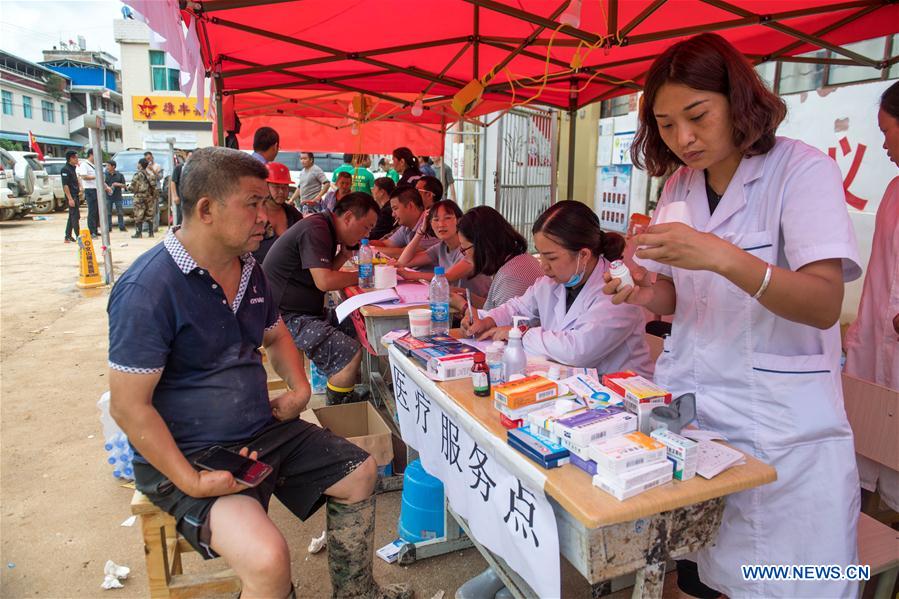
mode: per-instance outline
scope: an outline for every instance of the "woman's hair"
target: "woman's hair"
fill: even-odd
[[[474,245],[473,263],[474,267],[473,275],[478,274],[493,276],[510,259],[526,252],[528,248],[527,242],[498,211],[488,206],[480,206],[471,209],[462,216],[457,225],[459,232]]]
[[[539,233],[550,238],[567,250],[576,252],[583,248],[589,248],[594,256],[602,256],[611,261],[621,259],[625,246],[625,239],[617,233],[605,232],[601,230],[599,220],[594,211],[581,202],[573,201],[562,201],[553,205],[540,215],[531,230],[535,234]]]
[[[379,188],[385,192],[389,195],[395,188],[395,184],[393,180],[389,177],[386,176],[375,179],[374,186]]]
[[[894,118],[899,119],[899,81],[893,83],[890,87],[885,90],[881,97],[880,108],[885,112]]]
[[[631,149],[632,162],[653,176],[662,176],[684,164],[666,145],[662,139],[653,110],[657,94],[665,83],[676,83],[698,90],[723,94],[729,100],[734,145],[746,156],[765,154],[774,146],[776,129],[786,116],[786,106],[783,100],[768,89],[750,63],[728,42],[718,34],[704,33],[673,45],[655,60],[648,72],[639,110],[640,124]]]
[[[432,219],[436,217],[440,211],[452,213],[457,218],[457,229],[458,227],[458,220],[462,218],[463,214],[458,205],[453,200],[442,200],[434,203],[431,208],[430,211],[426,226],[426,231],[427,235],[435,236],[432,224]]]
[[[419,166],[418,159],[408,147],[398,147],[393,152],[394,161],[401,159],[405,162],[407,167],[416,168]]]

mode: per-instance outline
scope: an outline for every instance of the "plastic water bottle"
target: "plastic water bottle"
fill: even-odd
[[[503,373],[503,364],[502,362],[505,345],[502,341],[495,341],[487,348],[486,356],[491,385],[496,385],[504,382]]]
[[[509,381],[513,375],[520,374],[524,374],[527,362],[526,354],[523,348],[522,332],[518,325],[518,320],[527,320],[523,317],[516,316],[513,319],[514,326],[509,330],[508,337],[508,345],[504,351],[502,359],[504,376],[504,380]]]
[[[310,384],[312,393],[317,394],[326,394],[327,378],[315,364],[314,362],[310,361]]]
[[[370,289],[374,287],[373,274],[373,262],[372,264],[373,254],[368,239],[363,238],[358,253],[358,263],[359,287],[363,289]]]
[[[439,266],[434,268],[434,276],[429,286],[429,299],[431,314],[431,335],[447,334],[449,330],[449,303],[450,287],[445,275],[445,268]]]
[[[104,448],[107,452],[107,462],[113,466],[113,475],[117,478],[128,480],[133,480],[133,460],[134,454],[127,437],[110,415],[109,410],[110,393],[106,392],[101,397],[97,404],[101,413],[100,418],[103,430]]]

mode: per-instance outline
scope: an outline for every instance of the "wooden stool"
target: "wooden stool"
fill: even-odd
[[[231,569],[211,573],[186,575],[182,571],[181,553],[194,551],[193,547],[177,533],[174,518],[162,511],[148,500],[141,492],[135,491],[131,501],[131,513],[140,517],[149,585],[150,598],[182,598],[237,593],[241,588],[240,580]]]

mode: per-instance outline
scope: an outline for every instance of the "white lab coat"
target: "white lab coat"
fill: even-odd
[[[600,373],[633,370],[644,376],[651,376],[653,367],[644,335],[645,321],[640,307],[625,305],[612,305],[611,297],[602,293],[603,274],[609,267],[609,263],[601,256],[591,275],[566,313],[566,288],[549,277],[540,277],[522,296],[512,299],[486,313],[500,326],[510,326],[514,316],[523,316],[530,319],[539,318],[540,326],[529,329],[523,337],[523,347],[528,354],[546,357],[563,364],[581,367],[597,368]]]
[[[723,277],[707,271],[691,271],[637,259],[649,269],[673,278],[677,298],[672,331],[657,362],[655,380],[675,395],[696,392],[699,427],[722,432],[734,446],[777,468],[777,482],[728,496],[716,543],[696,553],[701,581],[731,597],[854,597],[857,592],[857,582],[819,582],[743,581],[741,564],[856,564],[856,530],[860,501],[852,432],[845,417],[840,380],[840,338],[837,324],[825,331],[779,318]],[[682,167],[667,183],[659,205],[685,200],[693,227],[716,235],[766,261],[794,271],[814,261],[841,258],[845,282],[860,277],[855,239],[845,204],[840,171],[834,161],[813,148],[795,140],[780,138],[768,154],[743,159],[714,214],[710,217],[703,171]]]
[[[899,177],[895,177],[889,184],[877,211],[872,248],[857,318],[847,333],[845,342],[847,351],[846,373],[892,389],[899,389],[899,337],[894,330],[892,320],[899,311]],[[899,473],[858,454],[858,464],[862,487],[871,491],[878,490],[885,503],[895,510],[899,510]]]

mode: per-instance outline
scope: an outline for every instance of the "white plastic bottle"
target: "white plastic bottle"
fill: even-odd
[[[527,358],[523,346],[522,338],[523,334],[519,326],[519,321],[527,320],[525,317],[517,316],[513,318],[513,326],[510,330],[508,336],[508,344],[504,351],[502,359],[504,380],[509,381],[513,375],[519,374],[524,375],[527,362]]]
[[[627,286],[634,287],[634,282],[629,269],[622,260],[616,260],[611,262],[609,272],[611,277],[619,279],[620,283],[618,289],[615,291],[619,291]]]
[[[505,345],[502,341],[494,341],[488,348],[486,352],[486,356],[491,385],[496,385],[504,382],[503,373],[503,356]]]
[[[445,268],[439,266],[434,268],[434,276],[429,285],[429,299],[431,314],[431,335],[443,334],[447,334],[449,330],[449,305],[450,287],[445,275]]]
[[[359,260],[358,268],[359,280],[359,287],[363,289],[370,289],[374,287],[373,272],[373,254],[367,238],[363,238],[360,243],[360,248],[358,252]]]

